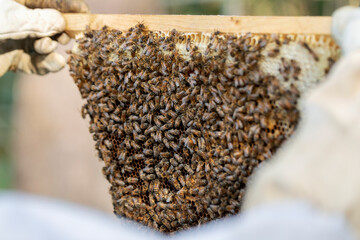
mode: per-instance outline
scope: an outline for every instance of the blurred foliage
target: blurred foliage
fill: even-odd
[[[2,77],[0,79],[0,189],[7,188],[11,187],[13,172],[11,161],[11,140],[10,142],[11,131],[12,101],[13,97],[12,92],[13,86],[14,84],[15,74],[11,73],[7,73]]]
[[[216,15],[221,14],[222,5],[222,1],[207,1],[201,0],[181,1],[169,0],[167,1],[166,1],[165,5],[169,14],[182,14],[203,15]]]
[[[203,14],[208,15],[227,14],[250,15],[274,15],[281,16],[285,15],[292,16],[304,16],[308,15],[313,16],[329,16],[337,8],[348,4],[355,5],[359,5],[359,0],[280,0],[181,0],[183,1],[175,0],[160,0],[169,14]]]
[[[259,0],[255,1],[249,0],[244,0],[246,10],[252,15],[273,15],[304,16],[308,15],[313,16],[327,16],[331,15],[334,10],[341,6],[346,5],[350,2],[347,0],[289,0],[285,1],[281,0]]]

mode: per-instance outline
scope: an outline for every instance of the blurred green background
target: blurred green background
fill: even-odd
[[[215,15],[219,14],[236,15],[287,15],[291,16],[310,15],[326,16],[331,14],[336,8],[346,5],[350,5],[359,6],[359,0],[269,0],[182,0],[158,0],[158,5],[162,8],[161,13],[174,14],[208,14]],[[13,87],[16,80],[16,74],[8,73],[0,79],[0,189],[11,188],[12,184],[13,169],[11,162],[11,139],[12,121],[11,117],[13,102]],[[131,1],[125,4],[132,4]]]
[[[359,0],[282,0],[180,0],[182,1],[174,0],[162,0],[161,2],[166,8],[168,12],[172,14],[223,14],[246,15],[280,15],[298,16],[302,15],[319,16],[329,16],[338,7],[346,5],[352,5],[359,6]]]
[[[11,162],[11,131],[12,127],[11,123],[13,96],[13,87],[16,77],[14,73],[8,73],[0,78],[0,188],[11,188],[12,178],[13,174]]]

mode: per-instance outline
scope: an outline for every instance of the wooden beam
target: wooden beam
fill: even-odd
[[[150,30],[159,31],[170,31],[175,28],[177,31],[186,32],[209,32],[220,31],[226,33],[245,33],[250,32],[264,34],[278,33],[287,34],[305,34],[330,35],[331,31],[331,17],[315,17],[303,16],[299,17],[265,16],[220,16],[198,15],[136,15],[90,14],[64,14],[67,23],[66,32],[73,37],[77,33],[85,31],[87,25],[92,29],[100,29],[105,25],[120,30],[125,31],[141,22],[145,24]]]

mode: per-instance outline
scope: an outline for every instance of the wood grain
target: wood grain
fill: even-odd
[[[305,34],[330,35],[331,31],[331,17],[315,17],[303,16],[299,17],[265,16],[220,16],[186,15],[133,15],[121,14],[117,15],[111,14],[64,14],[67,24],[66,31],[72,38],[77,33],[85,31],[88,25],[91,29],[99,29],[106,25],[113,28],[124,31],[132,27],[141,22],[145,24],[149,30],[158,31],[170,31],[175,28],[177,31],[186,32],[209,32],[220,31],[226,33],[245,33],[247,32],[269,34],[270,33],[295,34]]]

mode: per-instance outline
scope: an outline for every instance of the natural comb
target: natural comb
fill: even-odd
[[[70,71],[86,103],[83,107],[82,114],[90,117],[90,131],[93,135],[100,157],[104,162],[103,172],[111,185],[110,192],[112,196],[115,214],[129,218],[164,232],[172,232],[238,213],[240,209],[248,177],[261,162],[270,158],[287,138],[291,136],[299,120],[298,99],[323,79],[338,56],[339,50],[330,37],[322,35],[225,33],[180,32],[176,30],[165,32],[148,30],[146,21],[123,32],[105,27],[99,30],[90,30],[79,36],[69,59]]]

